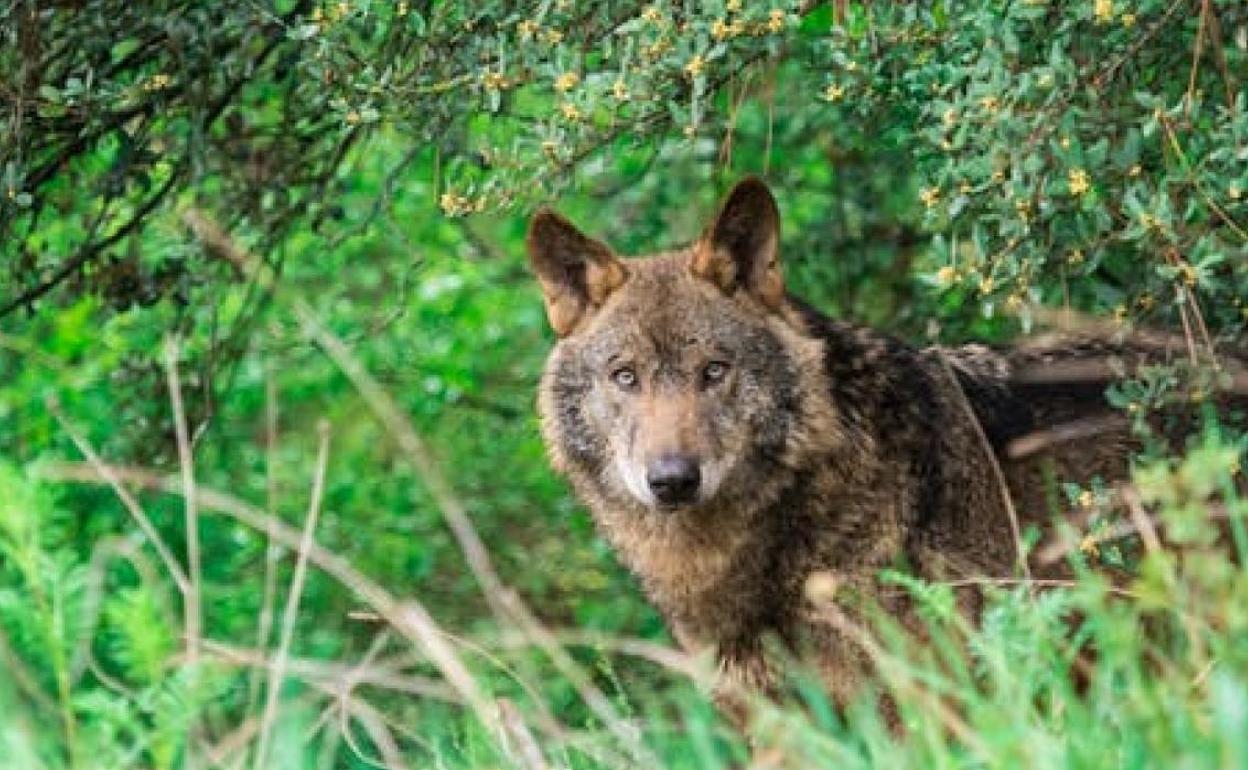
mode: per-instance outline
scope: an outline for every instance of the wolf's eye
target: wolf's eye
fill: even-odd
[[[610,376],[613,382],[622,389],[631,390],[637,386],[638,378],[635,370],[630,367],[622,367],[613,371]]]
[[[702,377],[704,384],[711,385],[721,382],[726,377],[728,370],[728,364],[720,361],[712,361],[703,368]]]

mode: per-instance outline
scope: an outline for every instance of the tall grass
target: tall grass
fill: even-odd
[[[316,544],[317,519],[332,446],[328,427],[320,426],[317,456],[307,487],[280,508],[308,511],[299,528],[276,516],[274,499],[255,504],[195,479],[193,443],[182,426],[173,425],[181,468],[175,475],[109,464],[63,414],[60,421],[84,459],[0,467],[0,768],[493,768],[962,767],[1248,767],[1248,501],[1242,493],[1243,443],[1210,427],[1184,457],[1142,464],[1131,483],[1096,499],[1105,510],[1081,531],[1069,525],[1053,553],[1072,564],[1075,579],[1045,583],[1024,578],[981,585],[988,602],[977,624],[956,613],[955,586],[884,575],[893,590],[908,592],[927,623],[921,639],[886,617],[842,614],[835,596],[823,596],[826,619],[864,649],[878,673],[875,685],[847,710],[833,708],[815,681],[794,664],[790,699],[781,705],[758,701],[748,739],[729,730],[705,698],[710,666],[653,640],[610,637],[550,626],[497,573],[464,508],[411,424],[344,346],[304,308],[299,313],[306,331],[345,371],[440,507],[486,597],[491,617],[465,631],[451,631],[401,586],[382,586],[338,554]],[[201,523],[223,519],[237,525],[236,537],[269,541],[279,558],[255,585],[207,586],[202,567],[223,556],[197,537]],[[70,485],[96,485],[122,503],[133,525],[123,536],[98,539],[88,554],[73,548],[71,534],[93,512],[63,506],[61,490]],[[211,597],[225,590],[267,595],[247,633],[214,627]],[[368,641],[363,655],[349,658],[298,654],[318,626],[345,623]],[[326,581],[354,605],[348,617],[307,617],[300,600],[306,581]],[[171,497],[185,512],[181,530],[148,511]],[[176,351],[170,350],[169,385],[178,422]],[[881,718],[881,697],[896,706],[896,724]],[[1114,507],[1126,514],[1106,526]]]

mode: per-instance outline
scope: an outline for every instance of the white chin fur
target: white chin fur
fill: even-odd
[[[658,504],[650,489],[643,470],[623,457],[617,456],[616,466],[619,477],[623,480],[625,488],[641,503],[647,507],[653,508]]]

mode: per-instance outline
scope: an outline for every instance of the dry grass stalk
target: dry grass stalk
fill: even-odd
[[[179,354],[178,342],[176,336],[168,336],[165,343],[165,364],[169,394],[174,420],[175,434],[184,492],[183,496],[185,517],[188,588],[184,603],[186,645],[189,663],[193,664],[197,661],[202,631],[201,586],[202,576],[198,519],[196,504],[194,464],[181,392],[181,385],[177,365]]]
[[[134,497],[125,487],[112,468],[103,462],[83,436],[74,429],[55,398],[48,398],[47,407],[78,449],[88,461],[93,475],[111,486],[129,513],[158,554],[174,581],[179,591],[184,598],[190,593],[190,583],[186,574]]]
[[[266,469],[266,508],[271,522],[277,520],[277,498],[276,462],[278,434],[278,403],[275,380],[270,366],[266,359],[265,368],[265,447]],[[266,541],[261,604],[258,614],[257,627],[257,647],[267,650],[271,634],[277,582],[277,570],[281,549],[275,540],[271,530],[265,530]],[[257,707],[260,690],[261,670],[256,667],[249,676],[246,714],[252,715]]]
[[[537,742],[525,723],[523,718],[515,704],[509,698],[499,698],[497,702],[501,721],[512,750],[511,754],[519,760],[519,764],[526,770],[547,770],[549,766]]]
[[[1016,562],[1019,572],[1029,579],[1031,575],[1021,534],[1021,526],[1008,484],[995,452],[956,375],[943,352],[939,351],[938,356],[946,375],[949,379],[967,421],[972,425],[981,448],[993,472],[1007,516],[1016,552]]]
[[[1014,460],[1023,459],[1046,450],[1054,445],[1067,443],[1092,437],[1124,428],[1130,423],[1123,415],[1109,415],[1101,417],[1090,417],[1066,422],[1052,427],[1034,431],[1010,441],[1006,448],[1007,457]]]
[[[298,546],[295,566],[283,615],[277,652],[270,667],[266,687],[266,701],[261,720],[260,732],[254,757],[254,766],[259,770],[266,764],[269,737],[277,715],[277,708],[292,640],[305,578],[309,552],[314,542],[315,530],[320,511],[328,462],[329,446],[329,428],[327,420],[318,424],[319,442],[317,460],[308,512]]]
[[[313,542],[306,548],[307,560],[356,594],[393,627],[406,637],[416,642],[464,703],[482,723],[496,735],[501,735],[493,703],[481,693],[475,680],[445,641],[445,634],[414,599],[402,603],[382,587],[358,571],[344,558]],[[181,494],[181,486],[172,479],[146,469],[76,463],[47,463],[40,468],[43,477],[53,480],[92,483],[109,483],[103,474],[148,489],[176,495]],[[223,514],[259,532],[271,532],[275,540],[284,547],[295,550],[300,548],[301,534],[283,522],[228,494],[200,486],[196,490],[201,511]]]
[[[294,657],[287,657],[286,675],[321,684],[337,686],[337,683],[349,680],[353,686],[363,685],[461,705],[461,700],[454,691],[443,683],[433,679],[403,673],[401,669],[385,664],[359,664],[349,665],[337,662]],[[249,667],[256,670],[267,670],[273,667],[274,659],[260,650],[243,648],[210,639],[204,639],[203,654],[222,664]]]

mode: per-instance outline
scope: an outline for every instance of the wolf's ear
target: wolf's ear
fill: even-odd
[[[557,335],[566,337],[586,314],[602,305],[608,296],[627,279],[627,270],[606,244],[583,235],[570,221],[548,208],[542,208],[532,218],[526,240],[531,266],[540,283],[549,322]]]
[[[691,268],[695,274],[713,283],[728,294],[744,288],[769,309],[778,310],[783,306],[785,292],[778,254],[780,217],[777,205],[767,185],[758,177],[748,177],[737,184],[728,196],[715,219],[694,247]]]

